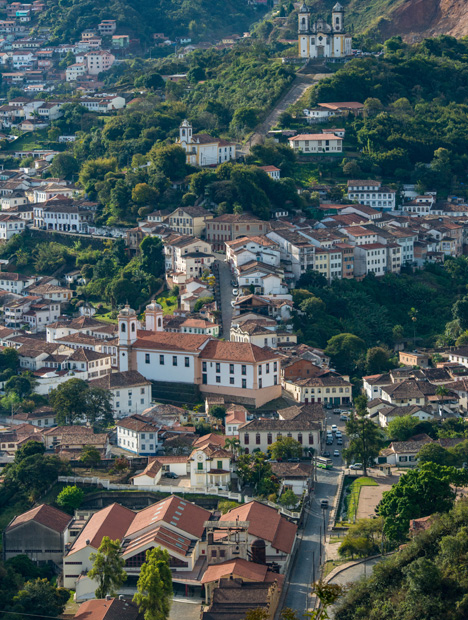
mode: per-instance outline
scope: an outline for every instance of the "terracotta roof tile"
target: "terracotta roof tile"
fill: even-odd
[[[71,520],[71,516],[51,506],[43,504],[18,516],[10,523],[6,529],[7,532],[20,525],[33,521],[60,533],[64,531],[68,524]]]

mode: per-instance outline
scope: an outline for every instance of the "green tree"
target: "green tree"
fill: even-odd
[[[398,441],[406,441],[415,434],[415,429],[419,422],[418,418],[408,415],[405,416],[397,417],[390,421],[386,430],[388,436],[391,440]]]
[[[86,392],[88,388],[88,384],[84,381],[77,378],[73,378],[61,384],[50,392],[50,403],[56,412],[58,425],[63,425],[68,424],[72,425],[85,419],[87,411],[87,407]]]
[[[416,457],[419,464],[430,462],[445,466],[450,466],[455,464],[454,456],[446,449],[441,446],[437,443],[428,443],[420,449]]]
[[[390,361],[390,352],[387,348],[376,346],[378,347],[373,347],[367,350],[366,357],[366,372],[371,375],[381,373],[386,371],[390,369],[392,365]]]
[[[95,597],[99,599],[105,598],[108,595],[115,596],[126,580],[127,575],[124,569],[125,561],[121,556],[120,551],[120,540],[111,540],[108,536],[104,536],[97,552],[90,555],[90,559],[93,563],[92,569],[88,573],[89,579],[95,579],[98,583],[98,587],[95,592]]]
[[[86,418],[89,424],[101,426],[105,428],[113,424],[113,411],[111,403],[112,394],[109,390],[97,387],[87,389],[85,394],[86,408]]]
[[[288,508],[292,508],[296,506],[298,502],[298,499],[294,493],[291,489],[286,489],[282,494],[279,500],[279,504]]]
[[[164,271],[164,264],[163,244],[159,238],[147,236],[140,242],[141,260],[141,266],[144,271],[156,277],[160,276]]]
[[[296,440],[290,437],[282,437],[272,444],[270,445],[268,449],[273,459],[281,461],[285,461],[290,458],[300,458],[303,454],[303,445]]]
[[[468,295],[467,295],[455,302],[452,311],[454,319],[458,320],[460,328],[464,331],[468,329]]]
[[[400,477],[399,482],[388,491],[384,492],[383,497],[377,507],[378,514],[384,518],[384,533],[391,541],[400,541],[407,536],[410,520],[448,511],[452,506],[455,499],[455,492],[451,485],[463,485],[468,478],[468,473],[459,471],[452,467],[446,467],[430,462],[425,462],[417,469],[411,470]]]
[[[355,370],[357,362],[363,354],[365,350],[365,343],[361,338],[349,333],[343,333],[332,337],[328,342],[325,353],[331,357],[334,366],[338,371],[346,374],[350,374]]]
[[[146,552],[146,562],[142,565],[137,585],[137,591],[132,599],[138,605],[140,612],[144,614],[145,620],[166,620],[169,615],[170,608],[173,592],[171,571],[169,567],[170,558],[168,552],[158,547],[150,549]]]
[[[210,408],[209,414],[214,417],[218,419],[224,423],[225,418],[226,414],[226,409],[224,406],[220,405],[215,405]]]
[[[235,437],[226,437],[225,441],[224,448],[230,451],[234,454],[239,454],[242,452],[242,448],[239,439]]]
[[[160,173],[172,180],[178,180],[183,178],[187,175],[186,156],[185,150],[181,146],[173,144],[173,145],[164,146],[156,145],[149,151],[149,156],[155,171]]]
[[[133,188],[132,193],[132,199],[136,204],[141,205],[145,205],[154,206],[158,198],[159,194],[158,190],[156,188],[152,187],[146,183],[139,183]]]
[[[61,267],[65,265],[68,254],[68,252],[66,248],[58,243],[52,242],[50,243],[44,243],[38,246],[37,249],[33,251],[35,269],[39,272],[48,274],[52,273]]]
[[[347,448],[343,450],[343,454],[348,461],[353,460],[363,463],[364,475],[367,473],[367,468],[373,464],[376,457],[377,457],[382,446],[382,435],[381,431],[374,422],[361,413],[357,413],[349,418],[346,424],[346,433],[349,438],[349,443]]]
[[[62,614],[64,610],[69,597],[68,591],[64,589],[58,589],[46,579],[39,578],[34,581],[28,581],[13,599],[13,608],[16,613],[33,614],[37,616],[41,616],[56,617]]]
[[[81,504],[83,500],[84,496],[84,491],[75,485],[73,486],[68,486],[64,487],[57,497],[57,504],[61,507],[68,512],[73,513]]]
[[[50,171],[52,176],[59,178],[70,178],[74,175],[78,173],[80,168],[79,163],[72,154],[67,152],[59,153],[54,157],[51,166]]]
[[[22,400],[30,395],[33,391],[36,381],[33,375],[24,373],[23,375],[16,376],[12,376],[5,384],[5,390],[8,395],[11,392],[15,393],[18,397],[19,400]]]
[[[354,524],[350,526],[338,550],[339,555],[343,557],[365,557],[377,553],[382,542],[383,530],[383,518],[379,517],[375,519],[360,519]]]
[[[18,447],[17,451],[15,453],[14,462],[19,463],[27,457],[39,454],[43,455],[45,452],[45,446],[43,442],[29,440],[24,444]]]
[[[80,456],[80,460],[86,464],[91,467],[96,466],[101,460],[101,456],[99,450],[92,446],[84,446]]]

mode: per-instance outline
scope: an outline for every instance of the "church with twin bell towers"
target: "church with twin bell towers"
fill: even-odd
[[[315,22],[311,22],[311,9],[304,3],[299,11],[298,18],[298,41],[299,57],[312,59],[329,58],[342,58],[351,55],[352,41],[352,36],[346,33],[344,27],[344,9],[342,5],[337,2],[332,9],[332,21],[331,25],[321,18],[317,19]]]

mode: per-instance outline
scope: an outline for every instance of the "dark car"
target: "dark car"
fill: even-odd
[[[322,454],[322,456],[326,458],[330,458],[331,454],[329,451],[323,451]]]
[[[333,438],[327,438],[326,443],[328,445],[332,445],[333,443]]]
[[[296,457],[292,457],[294,458],[290,458],[286,461],[289,462],[295,463],[300,462],[300,459]]]
[[[329,505],[329,501],[326,499],[322,499],[320,505],[322,509],[328,509]]]
[[[340,437],[338,437],[337,440],[337,445],[343,445],[343,439]]]
[[[164,472],[164,477],[174,479],[178,479],[179,477],[178,475],[173,472],[166,472],[165,474]]]

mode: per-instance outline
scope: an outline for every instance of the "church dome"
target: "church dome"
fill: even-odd
[[[130,307],[127,303],[126,306],[120,310],[119,315],[119,317],[129,317],[136,316],[136,313],[134,309],[130,308]]]
[[[162,311],[162,306],[154,301],[146,306],[146,311]]]

